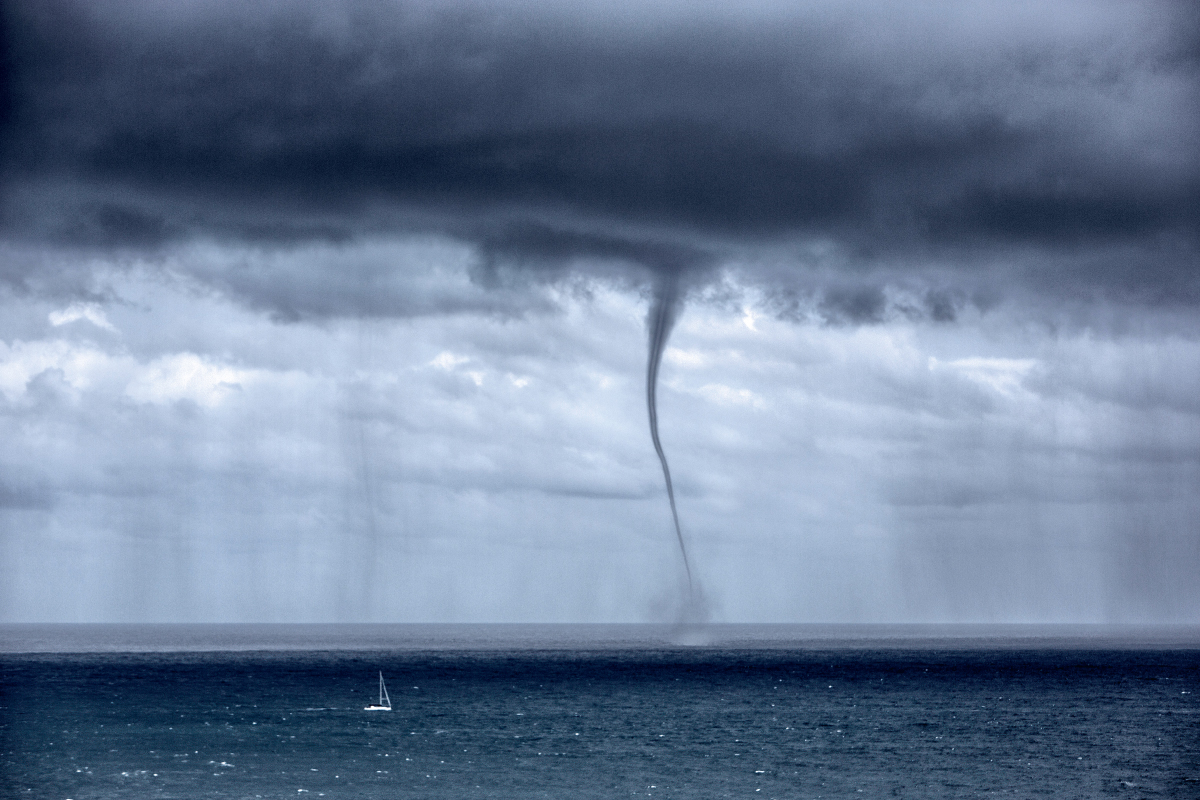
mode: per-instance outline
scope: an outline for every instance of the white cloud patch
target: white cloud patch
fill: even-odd
[[[687,368],[697,368],[705,366],[709,363],[709,356],[705,353],[696,349],[688,350],[684,350],[674,347],[667,347],[663,354],[664,360],[671,364]]]
[[[443,351],[430,361],[429,365],[445,371],[451,371],[461,365],[468,363],[471,359],[466,356],[457,355],[448,351]]]
[[[1036,359],[995,358],[979,357],[962,358],[944,362],[931,355],[928,363],[931,371],[942,369],[952,370],[977,383],[987,387],[1004,396],[1013,397],[1024,391],[1023,381],[1038,364]]]
[[[255,379],[254,372],[211,362],[193,353],[179,353],[159,358],[141,368],[126,389],[126,394],[135,401],[149,403],[167,403],[182,400],[189,400],[203,406],[213,407],[219,404],[230,392],[242,389],[245,384]]]
[[[67,385],[75,390],[86,389],[114,375],[119,376],[128,372],[133,365],[132,359],[111,356],[94,346],[77,344],[62,340],[38,340],[34,341],[15,341],[10,345],[0,340],[0,390],[9,401],[17,401],[24,396],[31,381],[50,370],[58,371]]]
[[[721,384],[710,384],[699,387],[696,392],[714,404],[722,406],[733,406],[737,405],[748,406],[758,409],[766,408],[766,402],[762,397],[747,389],[737,389]]]
[[[162,356],[147,363],[140,363],[126,353],[111,353],[90,345],[82,345],[63,340],[42,340],[30,342],[0,343],[0,393],[11,402],[26,400],[31,383],[40,376],[52,372],[61,375],[63,384],[78,395],[82,392],[107,392],[110,397],[122,394],[137,402],[166,403],[186,399],[207,407],[214,407],[232,391],[236,391],[258,378],[259,372],[224,365],[192,353],[178,353]]]
[[[102,329],[116,333],[117,329],[109,321],[104,311],[98,304],[76,302],[64,309],[51,312],[48,316],[50,323],[56,327],[65,325],[78,320],[85,320]]]

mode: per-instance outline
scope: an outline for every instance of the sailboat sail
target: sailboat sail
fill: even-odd
[[[379,711],[388,711],[392,710],[390,698],[387,692],[382,672],[380,670],[379,677],[379,698],[378,703],[364,707],[364,710]]]

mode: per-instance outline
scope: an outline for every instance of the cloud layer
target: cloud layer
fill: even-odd
[[[595,283],[588,292],[547,288],[543,300],[558,311],[516,318],[471,312],[328,324],[286,323],[185,282],[164,282],[154,268],[117,272],[103,325],[66,307],[8,298],[0,353],[0,516],[3,520],[2,604],[7,619],[230,620],[637,620],[671,618],[684,584],[657,460],[647,437],[643,389],[646,298]],[[1188,621],[1200,610],[1196,584],[1200,470],[1200,339],[1150,328],[1107,337],[1084,330],[1051,334],[1003,311],[961,318],[953,325],[896,318],[864,327],[781,321],[759,288],[726,282],[720,302],[694,302],[683,311],[661,366],[660,421],[694,569],[719,620]]]
[[[189,4],[186,9],[148,0],[11,4],[5,18],[9,69],[5,157],[5,229],[11,238],[90,246],[143,248],[196,237],[274,242],[337,241],[371,232],[437,232],[474,245],[541,257],[551,235],[564,261],[638,259],[638,243],[709,254],[710,261],[784,253],[774,278],[797,280],[816,267],[859,276],[951,274],[966,284],[1012,282],[1061,296],[1098,293],[1155,302],[1196,300],[1200,132],[1196,123],[1198,14],[1186,3],[941,4],[761,5],[738,12],[699,6],[389,3]],[[596,248],[597,235],[633,244]]]

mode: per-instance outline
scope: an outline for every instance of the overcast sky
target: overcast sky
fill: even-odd
[[[685,612],[687,579],[648,422],[646,384],[654,309],[669,322],[658,378],[658,423],[702,612],[717,621],[1197,622],[1200,618],[1200,14],[1192,2],[683,3],[679,2],[174,2],[170,0],[20,0],[4,4],[0,98],[0,621],[669,621]]]

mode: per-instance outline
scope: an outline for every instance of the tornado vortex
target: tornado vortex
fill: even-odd
[[[678,516],[668,461],[660,440],[658,426],[657,403],[657,385],[659,369],[664,349],[675,320],[679,291],[679,278],[677,273],[669,273],[659,278],[655,287],[653,302],[648,316],[649,346],[647,369],[646,392],[650,431],[654,447],[661,464],[670,505],[676,536],[688,580],[689,596],[694,590],[692,573]]]

